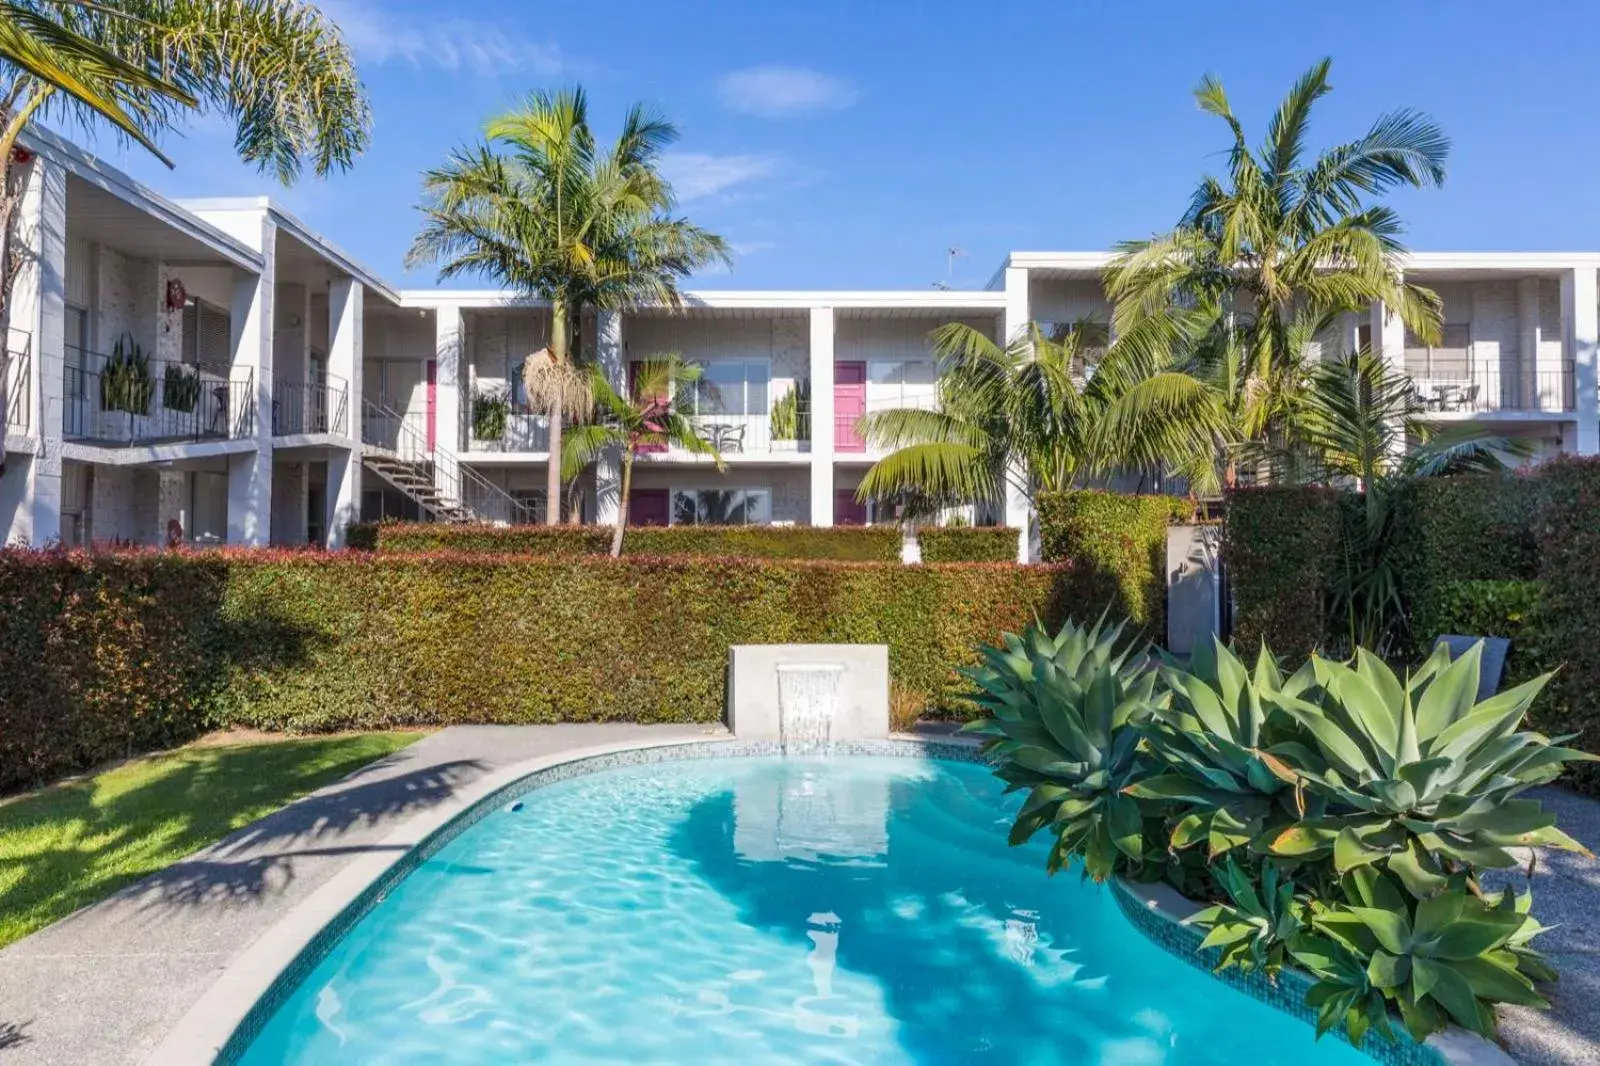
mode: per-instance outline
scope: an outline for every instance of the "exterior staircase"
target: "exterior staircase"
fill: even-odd
[[[530,505],[513,497],[470,467],[463,466],[452,452],[429,444],[426,433],[415,424],[416,419],[398,412],[385,404],[363,399],[362,437],[364,467],[411,500],[432,520],[451,524],[484,523],[504,525],[537,523],[539,517]]]

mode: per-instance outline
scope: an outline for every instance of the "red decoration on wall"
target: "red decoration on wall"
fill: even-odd
[[[166,287],[166,310],[171,311],[182,310],[187,301],[187,290],[179,278],[169,278]]]
[[[14,146],[11,151],[10,156],[10,163],[21,166],[31,163],[34,157],[34,153],[28,149],[20,146]]]

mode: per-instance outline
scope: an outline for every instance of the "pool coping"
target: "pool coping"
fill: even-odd
[[[248,1021],[263,1024],[290,990],[355,923],[416,865],[505,801],[567,778],[650,761],[639,756],[660,751],[667,760],[782,754],[778,743],[727,736],[630,739],[542,755],[506,766],[477,780],[440,803],[408,819],[383,839],[381,848],[356,857],[230,961],[219,976],[145,1058],[146,1066],[205,1066],[230,1061],[256,1034],[243,1032]],[[1194,950],[1201,935],[1183,921],[1202,907],[1164,883],[1135,883],[1116,879],[1112,888],[1119,908],[1151,943],[1208,972],[1213,968]],[[893,734],[884,740],[845,742],[832,746],[840,754],[907,756],[910,748],[922,757],[978,762],[978,738]],[[1498,1045],[1454,1025],[1426,1040],[1424,1056],[1454,1066],[1515,1066],[1515,1060]],[[1217,979],[1276,1008],[1304,1018],[1304,1013],[1252,980],[1213,974]],[[1364,1051],[1380,1061],[1416,1066],[1417,1055],[1383,1056]],[[1139,916],[1148,913],[1162,928],[1152,929]],[[567,775],[549,774],[562,766],[573,770]],[[1294,970],[1296,980],[1310,982],[1310,976]]]

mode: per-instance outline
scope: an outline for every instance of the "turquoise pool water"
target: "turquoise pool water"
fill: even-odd
[[[1090,1066],[1371,1066],[1372,1060],[1179,961],[1150,943],[1124,920],[1109,892],[1068,875],[1046,878],[1040,848],[1010,849],[1004,841],[1012,802],[980,766],[891,758],[715,759],[660,763],[598,773],[539,789],[484,818],[426,861],[347,934],[270,1020],[244,1056],[245,1063],[573,1063],[1086,1064]]]

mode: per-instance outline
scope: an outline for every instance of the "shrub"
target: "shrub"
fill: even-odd
[[[0,552],[0,792],[35,783],[111,759],[188,740],[204,727],[217,658],[246,650],[242,635],[221,617],[228,567],[217,559],[166,554],[94,556],[12,550]]]
[[[1269,640],[1277,651],[1296,663],[1302,660],[1327,640],[1327,592],[1341,565],[1343,495],[1327,489],[1295,487],[1237,489],[1228,493],[1221,554],[1233,603],[1233,637],[1236,647],[1253,650]]]
[[[1292,959],[1316,978],[1307,995],[1322,1031],[1342,1024],[1358,1046],[1370,1027],[1391,1038],[1391,1009],[1418,1042],[1452,1022],[1494,1039],[1496,1003],[1546,1006],[1533,984],[1556,976],[1530,941],[1541,931],[1526,896],[1484,890],[1481,870],[1515,866],[1512,847],[1547,846],[1583,852],[1525,792],[1556,779],[1565,763],[1585,756],[1518,728],[1549,675],[1478,702],[1480,646],[1452,661],[1442,647],[1404,681],[1365,650],[1350,665],[1316,657],[1288,677],[1264,647],[1252,672],[1220,643],[1197,651],[1187,668],[1167,662],[1157,690],[1136,649],[1118,648],[1115,631],[1084,630],[1068,622],[1054,638],[1037,626],[984,651],[985,665],[971,670],[975,699],[992,717],[972,723],[1002,780],[1029,791],[1011,830],[1014,843],[1044,828],[1056,838],[1046,861],[1052,872],[1074,860],[1092,877],[1163,878],[1205,905],[1190,921],[1208,931],[1199,948],[1216,950],[1219,968],[1260,969],[1271,979]]]
[[[1552,686],[1554,709],[1544,720],[1549,729],[1561,733],[1580,732],[1579,744],[1590,751],[1600,751],[1600,593],[1600,532],[1594,521],[1600,510],[1600,459],[1561,457],[1539,467],[1540,496],[1534,531],[1538,541],[1543,593],[1537,640],[1551,665],[1561,665]],[[1587,766],[1570,783],[1592,794],[1600,795],[1600,773]]]
[[[1130,621],[1148,635],[1164,640],[1166,587],[1166,529],[1172,522],[1185,518],[1193,511],[1187,499],[1161,495],[1130,495],[1091,490],[1042,494],[1037,500],[1042,560],[1072,564],[1094,600]]]
[[[725,526],[629,527],[623,548],[629,556],[693,556],[812,560],[893,562],[900,560],[903,536],[897,527]],[[608,555],[613,529],[608,526],[508,526],[386,522],[352,526],[348,542],[351,546],[384,553],[439,552],[500,555],[571,556]]]
[[[1394,497],[1394,560],[1401,589],[1410,609],[1410,627],[1419,652],[1424,652],[1434,637],[1446,631],[1476,633],[1484,630],[1446,630],[1441,612],[1447,609],[1441,598],[1445,586],[1460,581],[1533,579],[1538,573],[1538,546],[1534,531],[1539,478],[1525,473],[1498,474],[1415,479],[1401,488]]]
[[[717,721],[722,717],[728,649],[733,643],[887,643],[893,683],[933,713],[959,717],[970,709],[955,667],[975,660],[975,646],[1034,618],[1059,619],[1071,601],[1074,575],[1064,568],[982,564],[907,567],[885,564],[674,558],[588,558],[244,551],[84,554],[0,551],[0,788],[27,784],[113,757],[185,739],[209,724],[312,731],[392,726],[579,721]]]
[[[926,563],[961,562],[1014,562],[1018,555],[1019,530],[1007,527],[976,527],[949,526],[919,529],[917,535],[922,561]]]

